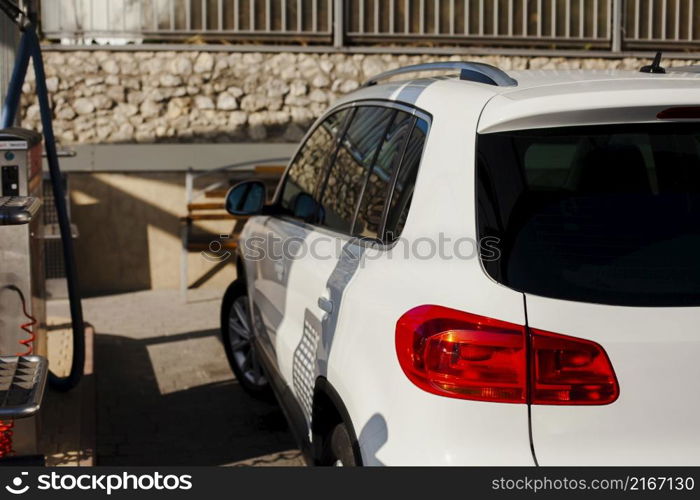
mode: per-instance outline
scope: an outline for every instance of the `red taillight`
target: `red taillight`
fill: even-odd
[[[616,400],[619,394],[619,389],[613,368],[603,348],[595,342],[537,330],[531,328],[531,400],[533,404],[596,405],[608,404]]]
[[[527,331],[523,326],[433,305],[423,305],[410,310],[398,320],[396,330],[396,345],[399,362],[404,372],[413,383],[422,389],[438,395],[465,399],[496,402],[544,404],[606,404],[616,400],[619,391],[612,367],[603,349],[593,342],[536,330]],[[526,346],[529,335],[530,353]]]
[[[406,375],[417,386],[434,394],[474,400],[522,403],[526,402],[526,351],[524,327],[439,306],[425,305],[410,310],[398,320],[396,334],[396,343],[399,362]]]

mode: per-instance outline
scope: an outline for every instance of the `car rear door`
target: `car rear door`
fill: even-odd
[[[489,274],[499,282],[524,293],[531,340],[531,433],[534,453],[540,465],[696,465],[700,463],[700,362],[700,181],[700,123],[648,123],[568,127],[485,134],[479,137],[481,194],[484,208],[479,217],[481,235],[495,235],[501,240],[502,259],[484,264]],[[573,356],[564,348],[552,347],[541,356],[537,346],[538,335],[552,336],[584,346]],[[538,386],[550,391],[550,401],[538,401]]]
[[[532,405],[531,410],[532,436],[535,454],[540,465],[697,465],[700,461],[700,390],[697,385],[700,375],[700,338],[698,330],[699,308],[659,308],[625,307],[567,301],[528,295],[526,300],[529,327],[595,341],[605,349],[617,378],[620,393],[618,399],[611,404],[601,406],[551,405]]]

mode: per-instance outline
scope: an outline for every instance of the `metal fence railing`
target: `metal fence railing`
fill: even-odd
[[[700,1],[694,0],[627,0],[625,4],[625,44],[629,47],[638,47],[653,46],[660,44],[667,46],[691,46],[700,42]]]
[[[451,41],[472,41],[486,40],[499,43],[536,43],[574,45],[592,44],[607,45],[611,42],[611,24],[612,0],[575,0],[571,1],[545,0],[534,1],[528,0],[456,0],[446,1],[406,0],[382,2],[370,0],[351,0],[347,38],[357,41],[390,41],[415,39]]]
[[[483,46],[519,45],[523,47],[625,49],[700,49],[700,0],[43,0],[41,4],[42,27],[45,38],[71,43],[134,41],[167,41],[186,42],[196,38],[213,41],[336,45],[382,45],[401,46],[477,44]]]
[[[45,37],[75,42],[120,40],[185,41],[194,37],[222,40],[286,40],[292,43],[306,41],[330,42],[332,34],[332,0],[80,0],[43,0],[41,4],[42,31]]]

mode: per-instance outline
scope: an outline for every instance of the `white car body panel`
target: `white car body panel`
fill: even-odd
[[[319,320],[325,351],[307,367],[315,377],[326,377],[346,406],[365,465],[534,465],[535,457],[544,465],[700,464],[700,394],[692,388],[700,376],[700,339],[694,331],[700,308],[642,308],[606,306],[527,296],[527,316],[523,294],[494,282],[483,269],[476,250],[472,259],[397,258],[394,247],[373,252],[357,269],[345,269],[342,258],[319,261],[307,256],[284,263],[286,284],[254,281],[262,276],[260,263],[245,263],[253,302],[261,294],[274,303],[281,317],[272,325],[274,353],[282,379],[295,392],[294,354],[302,343],[307,310]],[[628,72],[512,72],[519,86],[504,88],[438,77],[366,87],[340,99],[336,106],[368,100],[387,100],[411,104],[433,116],[402,240],[410,242],[443,237],[476,241],[475,157],[476,133],[554,126],[656,120],[656,113],[668,107],[700,102],[700,79],[691,74],[651,75]],[[394,337],[397,318],[410,309],[421,304],[435,304],[505,321],[599,342],[607,351],[622,388],[618,401],[606,406],[547,406],[469,401],[432,395],[412,384],[399,366]],[[257,216],[246,224],[240,241],[271,230],[282,236],[299,235],[308,243],[328,237],[328,231]],[[332,318],[317,306],[320,297],[335,297]],[[340,296],[327,288],[341,270]]]

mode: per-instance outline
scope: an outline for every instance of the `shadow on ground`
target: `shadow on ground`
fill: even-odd
[[[128,465],[166,466],[171,465],[223,465],[243,461],[253,464],[257,461],[274,463],[276,455],[280,461],[296,460],[298,456],[295,445],[283,415],[276,405],[254,399],[247,395],[233,379],[193,387],[162,394],[148,351],[148,346],[216,334],[213,330],[172,336],[138,339],[102,333],[96,336],[95,354],[97,394],[97,465],[123,466]],[[182,370],[194,369],[183,355]]]

